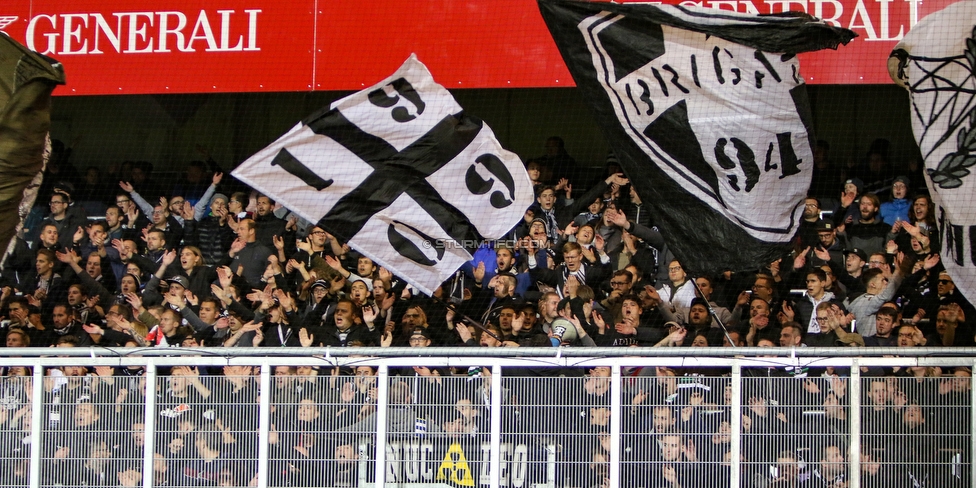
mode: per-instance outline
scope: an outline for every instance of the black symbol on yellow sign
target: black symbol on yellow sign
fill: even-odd
[[[461,447],[459,443],[452,443],[445,455],[441,465],[438,469],[437,481],[445,481],[456,486],[475,486],[471,470]]]

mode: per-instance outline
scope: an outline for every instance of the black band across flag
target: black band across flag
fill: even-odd
[[[652,208],[652,218],[677,258],[693,274],[755,269],[782,256],[797,231],[812,172],[812,125],[805,87],[795,54],[846,44],[855,36],[851,31],[835,28],[806,15],[753,16],[717,10],[663,5],[539,0],[540,11],[583,97],[587,100],[611,147],[644,203]]]

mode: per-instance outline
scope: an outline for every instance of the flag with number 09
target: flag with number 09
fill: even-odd
[[[413,54],[394,74],[373,86],[339,100],[303,120],[283,136],[242,163],[232,174],[347,243],[354,249],[428,294],[462,265],[482,241],[501,237],[517,224],[533,200],[532,185],[518,156],[502,148],[488,125],[465,113],[446,89],[435,82],[426,67]]]

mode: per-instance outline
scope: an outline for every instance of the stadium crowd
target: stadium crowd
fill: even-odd
[[[537,200],[507,238],[480,247],[474,259],[428,297],[322,229],[198,161],[177,184],[165,189],[151,179],[151,166],[137,162],[117,176],[114,191],[90,189],[99,179],[53,180],[38,207],[48,206],[17,238],[3,266],[0,312],[6,347],[476,347],[730,347],[734,346],[973,347],[975,311],[939,263],[939,235],[931,199],[890,168],[882,149],[872,149],[862,166],[838,168],[825,164],[827,145],[819,145],[812,194],[807,200],[794,251],[756,270],[692,277],[670,252],[650,212],[617,166],[608,162],[605,175],[580,192],[579,171],[556,137],[547,142],[547,154],[526,164]],[[862,454],[864,486],[966,486],[970,479],[951,461],[956,454],[968,464],[969,369],[866,368]],[[728,474],[728,371],[714,368],[637,368],[625,393],[624,450],[626,486],[706,486]],[[847,371],[831,369],[747,368],[742,423],[748,439],[743,450],[750,486],[846,486]],[[145,388],[138,368],[78,368],[52,369],[45,386],[46,459],[52,460],[45,484],[70,486],[135,486]],[[255,459],[256,380],[250,367],[223,369],[173,367],[158,394],[157,484],[242,486],[253,479],[254,469],[235,467],[234,459]],[[352,436],[375,430],[375,369],[327,370],[281,367],[276,370],[275,458],[282,485],[301,486],[352,483],[358,451]],[[506,388],[506,432],[538,432],[536,442],[558,444],[558,486],[602,486],[605,482],[610,370],[516,369],[514,377],[566,382],[554,390],[513,382]],[[391,390],[392,434],[475,436],[487,433],[487,382],[468,379],[468,371],[420,367],[397,370]],[[16,388],[27,369],[5,367],[5,394],[0,414],[10,452],[20,449],[29,426],[29,390]],[[23,459],[11,454],[7,477],[12,484],[25,475]]]

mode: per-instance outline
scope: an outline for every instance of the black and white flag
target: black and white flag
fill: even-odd
[[[913,131],[925,163],[925,178],[934,204],[940,232],[942,262],[960,292],[971,301],[976,299],[976,211],[973,204],[976,193],[976,177],[971,174],[976,164],[976,1],[961,1],[927,16],[914,27],[895,48],[889,61],[889,72],[896,83],[908,89],[911,97]]]
[[[663,5],[539,0],[539,8],[584,98],[588,101],[616,156],[644,202],[653,208],[652,216],[678,260],[693,274],[757,268],[780,257],[798,229],[813,166],[810,111],[796,53],[837,46],[855,37],[852,31],[835,28],[802,14],[783,16],[755,16],[716,10]]]
[[[471,257],[471,252],[485,239],[500,238],[517,223],[533,200],[532,185],[517,155],[503,149],[486,123],[467,115],[445,88],[435,82],[425,66],[412,55],[393,75],[375,85],[337,101],[302,121],[285,135],[241,164],[233,173],[235,177],[282,203],[286,207],[318,225],[428,295]]]

